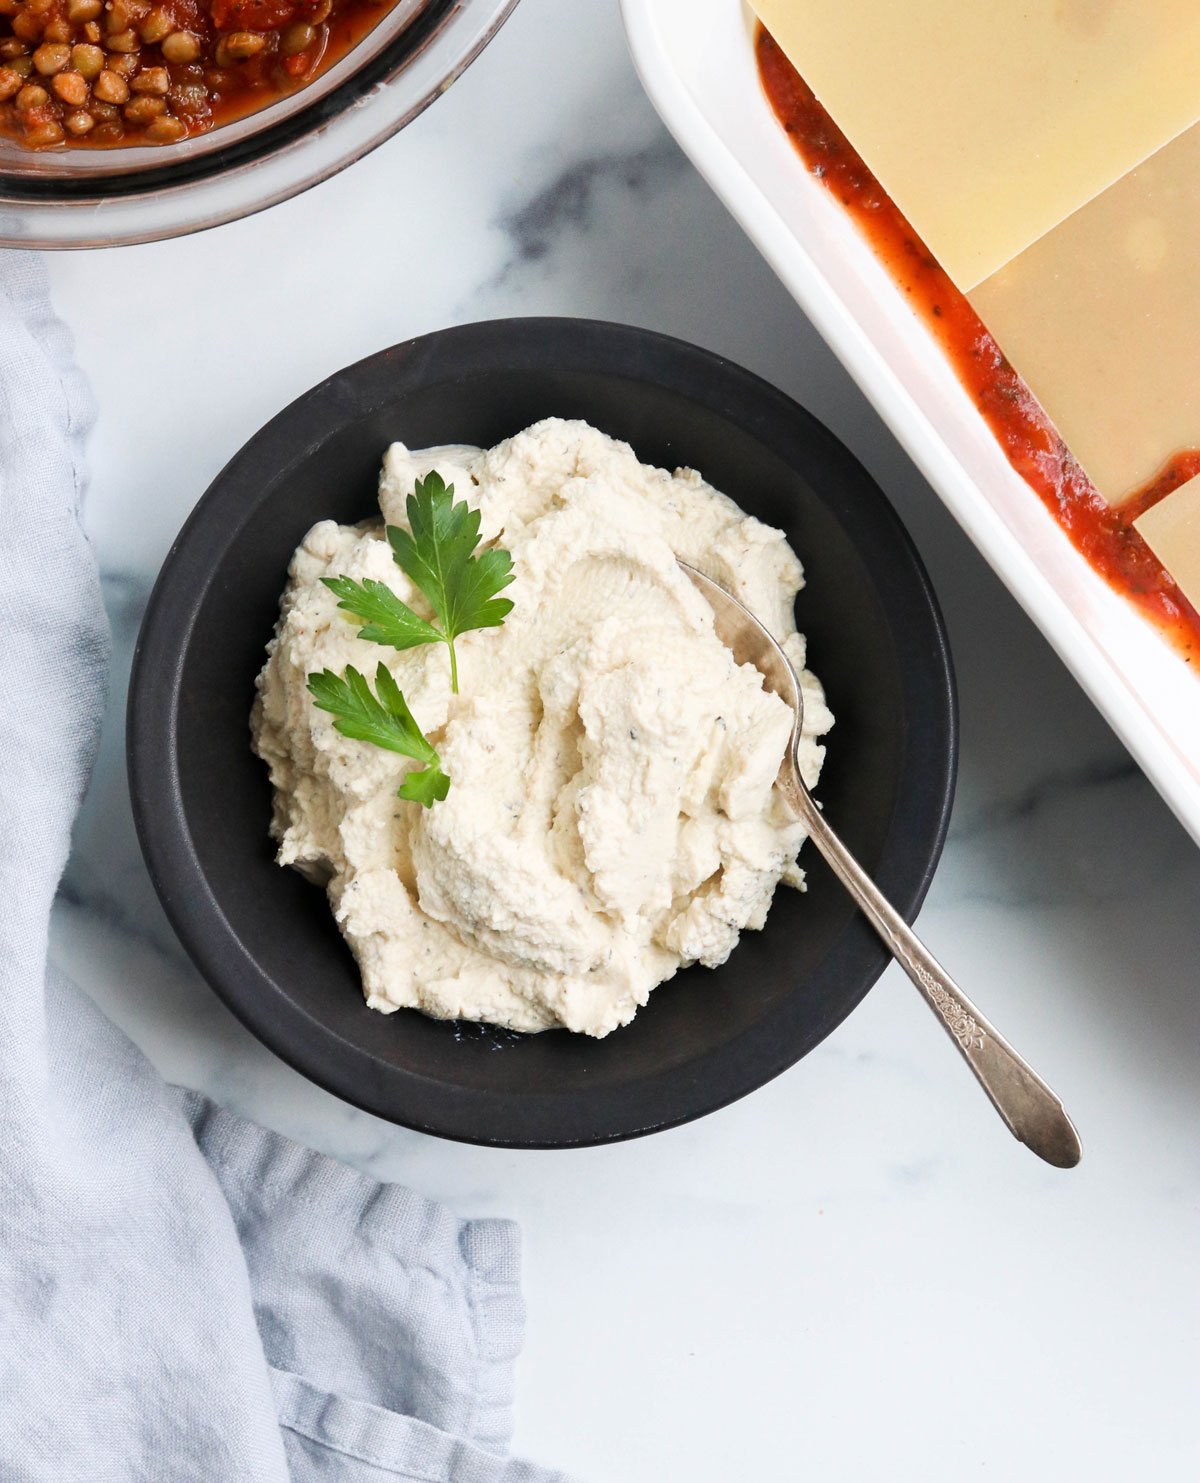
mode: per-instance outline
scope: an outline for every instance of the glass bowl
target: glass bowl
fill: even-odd
[[[202,135],[163,147],[69,148],[37,152],[0,136],[0,246],[33,248],[85,248],[153,241],[197,231],[242,217],[282,201],[340,171],[397,132],[450,86],[487,44],[515,7],[518,0],[397,0],[372,31],[335,64],[308,85],[253,114]]]

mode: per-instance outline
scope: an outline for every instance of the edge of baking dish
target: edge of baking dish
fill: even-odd
[[[620,0],[635,70],[666,126],[808,316],[964,530],[1055,649],[1189,832],[1200,844],[1200,684],[1191,666],[1076,551],[1041,502],[1009,464],[942,353],[837,201],[806,170],[772,113],[758,81],[752,45],[753,16],[741,0]]]

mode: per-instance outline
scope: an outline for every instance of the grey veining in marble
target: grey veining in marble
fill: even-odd
[[[511,259],[496,277],[493,287],[500,288],[511,281],[520,267],[547,259],[566,233],[595,233],[607,194],[614,192],[649,198],[660,194],[667,186],[688,172],[688,162],[671,140],[662,138],[637,151],[593,156],[568,166],[543,188],[500,216],[499,223],[511,241]]]
[[[399,137],[337,179],[258,218],[173,244],[54,259],[52,282],[100,398],[88,519],[102,563],[117,649],[103,755],[55,917],[55,955],[170,1075],[296,1137],[474,1213],[513,1213],[525,1224],[530,1312],[517,1446],[601,1481],[723,1483],[732,1478],[1059,1480],[1189,1482],[1200,1473],[1194,1422],[1200,1317],[1196,1264],[1200,1190],[1200,857],[1059,663],[947,515],[757,255],[663,131],[632,75],[614,6],[603,0],[529,0],[463,81]],[[565,1155],[515,1154],[451,1146],[383,1125],[309,1086],[257,1044],[218,1003],[180,952],[144,874],[129,818],[120,727],[132,637],[154,573],[188,510],[225,459],[280,406],[334,369],[384,345],[447,323],[521,313],[578,314],[640,323],[705,344],[759,371],[805,403],[857,452],[895,502],[924,555],[947,616],[961,687],[962,762],[951,838],[920,923],[931,947],[1063,1095],[1085,1138],[1085,1163],[1071,1176],[1044,1169],[1006,1137],[909,987],[891,970],[860,1010],[803,1064],[752,1097],[700,1123],[638,1143]],[[131,292],[149,296],[155,311],[134,335],[125,309]],[[270,335],[245,329],[253,306],[272,317]]]

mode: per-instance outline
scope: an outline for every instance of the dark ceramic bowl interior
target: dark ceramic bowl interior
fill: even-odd
[[[600,1042],[560,1031],[531,1036],[366,1009],[353,959],[337,933],[323,892],[273,862],[267,771],[249,749],[248,710],[292,550],[318,518],[355,522],[373,512],[379,459],[388,442],[491,444],[548,415],[583,418],[632,444],[640,459],[662,466],[692,465],[754,515],[785,530],[807,569],[796,615],[836,717],[819,793],[832,822],[908,918],[918,911],[944,840],[956,768],[956,720],[951,663],[939,611],[916,551],[887,500],[850,453],[805,411],[758,378],[700,349],[637,329],[573,320],[516,320],[451,329],[399,345],[341,371],[285,409],[236,455],[202,499],[167,557],[146,616],[133,669],[128,737],[133,802],[140,838],[157,890],[184,945],[215,990],[260,1039],[303,1074],[345,1099],[397,1123],[461,1140],[521,1147],[580,1146],[635,1136],[693,1119],[752,1091],[803,1057],[851,1012],[881,973],[888,956],[809,844],[804,850],[808,893],[779,889],[765,931],[748,934],[722,969],[689,968],[655,991],[633,1023]]]

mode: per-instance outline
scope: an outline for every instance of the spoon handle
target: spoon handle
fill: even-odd
[[[1077,1134],[1059,1099],[971,1002],[871,880],[825,818],[792,767],[781,777],[790,802],[806,825],[815,845],[938,1017],[1011,1132],[1039,1156],[1056,1167],[1068,1168],[1078,1164],[1082,1150]]]

